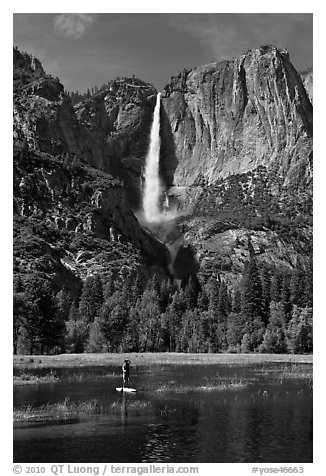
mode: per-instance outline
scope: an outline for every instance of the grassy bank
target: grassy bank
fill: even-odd
[[[66,354],[51,356],[14,356],[14,385],[26,385],[42,383],[54,383],[63,381],[84,381],[94,379],[95,374],[92,369],[97,367],[96,378],[102,378],[121,375],[121,363],[127,358],[131,360],[133,369],[144,368],[150,370],[154,366],[156,371],[158,365],[201,365],[246,366],[259,365],[259,372],[266,374],[273,372],[284,378],[312,378],[312,355],[300,355],[250,354],[188,354],[158,353],[130,354]],[[276,367],[272,364],[278,363]]]
[[[49,356],[48,355],[36,356],[14,356],[13,359],[14,368],[26,368],[30,369],[47,368],[72,368],[98,366],[121,366],[125,358],[130,359],[133,367],[140,366],[145,366],[153,364],[178,365],[199,365],[230,364],[241,365],[267,363],[277,362],[282,363],[303,363],[312,364],[313,360],[313,355],[273,354],[193,354],[171,353],[135,353],[113,354],[105,353],[95,354],[91,353],[89,354],[65,354]]]
[[[129,358],[136,372],[138,367],[139,373],[143,378],[137,387],[140,392],[147,394],[146,402],[138,400],[137,396],[128,400],[128,414],[145,415],[151,413],[166,414],[165,406],[157,408],[157,399],[175,398],[177,394],[187,394],[187,398],[201,399],[206,394],[227,395],[228,399],[242,399],[281,398],[285,394],[294,398],[312,389],[312,355],[220,354],[162,354],[90,354],[46,356],[14,356],[15,384],[52,383],[56,385],[68,381],[93,381],[110,377],[121,377],[121,364],[125,358]],[[63,420],[100,415],[112,415],[126,412],[126,407],[122,404],[120,396],[112,403],[95,400],[72,402],[66,397],[63,402],[48,404],[34,408],[30,406],[15,408],[14,413],[14,422]],[[167,378],[166,365],[190,366],[203,366],[203,375],[199,367],[198,379],[191,381]],[[288,384],[288,379],[296,379],[296,385],[290,388]],[[205,376],[205,366],[210,366],[211,371]],[[147,378],[155,374],[155,379]],[[224,369],[220,373],[219,365]],[[152,402],[156,402],[154,409]]]
[[[129,401],[127,406],[119,401],[114,402],[109,405],[104,405],[97,399],[86,401],[71,402],[67,396],[63,402],[52,404],[46,404],[38,407],[34,407],[30,405],[22,408],[14,409],[14,413],[13,418],[14,422],[38,422],[59,421],[74,420],[87,417],[87,418],[102,415],[119,415],[124,414],[140,416],[145,415],[154,411],[152,403],[148,401]]]

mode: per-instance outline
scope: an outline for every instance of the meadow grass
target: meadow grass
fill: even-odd
[[[257,363],[294,363],[311,364],[313,360],[313,355],[275,354],[209,354],[173,353],[89,353],[85,354],[69,354],[33,356],[14,355],[13,360],[14,368],[20,368],[22,367],[31,369],[48,368],[73,368],[93,366],[120,366],[125,359],[130,359],[134,367],[139,366],[145,366],[153,364],[176,365],[201,365],[228,364],[245,365]]]
[[[49,403],[36,407],[30,405],[18,408],[14,408],[14,422],[33,422],[62,421],[87,417],[87,418],[102,415],[126,415],[141,416],[153,413],[154,407],[152,401],[129,400],[128,403],[120,399],[109,405],[104,405],[97,399],[93,399],[86,401],[81,401],[73,402],[67,397],[61,402],[50,404]]]
[[[28,383],[55,383],[65,381],[93,380],[98,378],[121,375],[120,364],[125,357],[129,357],[134,367],[138,367],[138,373],[145,373],[145,387],[139,388],[142,392],[151,394],[151,398],[145,401],[133,397],[126,402],[120,398],[111,403],[96,400],[72,402],[67,398],[62,402],[35,408],[29,406],[14,409],[14,422],[65,420],[98,415],[131,415],[140,416],[154,413],[165,414],[167,410],[155,408],[161,399],[169,398],[169,394],[187,394],[193,398],[203,398],[205,393],[217,392],[232,399],[230,392],[240,401],[249,393],[241,391],[253,385],[250,398],[277,398],[285,393],[294,397],[312,389],[312,356],[292,355],[272,355],[196,354],[83,354],[81,355],[44,356],[34,359],[27,356],[15,358],[15,381]],[[191,385],[175,380],[167,380],[164,373],[167,365],[184,366],[197,364],[203,366],[216,364],[227,370],[226,375],[220,375],[220,368],[213,369],[214,376],[199,378],[196,383]],[[292,389],[288,389],[287,383],[290,379],[297,379],[301,381],[298,389],[298,384]],[[101,376],[93,371],[96,366],[96,371],[100,370]],[[112,367],[107,372],[104,365]],[[243,372],[247,365],[250,372]],[[155,373],[155,379],[151,378],[152,372]],[[111,371],[116,365],[117,371]]]
[[[152,413],[154,409],[152,401],[142,401],[136,400],[134,401],[128,401],[128,404],[121,403],[121,401],[116,401],[111,404],[109,409],[109,413],[116,414],[120,414],[124,412],[126,414],[136,416],[140,416]]]
[[[14,375],[13,380],[13,384],[16,385],[26,385],[30,384],[47,383],[55,383],[60,381],[60,379],[52,372],[46,373],[48,374],[38,376],[31,373],[25,372],[23,372],[18,375]]]
[[[130,359],[135,370],[140,369],[149,373],[153,372],[158,373],[170,365],[185,366],[192,365],[222,365],[231,369],[235,367],[257,366],[256,375],[272,375],[280,380],[292,378],[312,378],[312,355],[266,354],[194,354],[172,353],[133,353],[117,354],[103,353],[101,354],[65,354],[50,356],[45,355],[39,356],[14,356],[13,361],[15,375],[13,381],[14,385],[19,385],[45,383],[54,383],[62,381],[85,381],[121,375],[121,365],[124,359]],[[93,371],[90,367],[97,367],[97,372]],[[218,390],[215,382],[211,387]],[[105,367],[111,367],[106,373]]]
[[[63,402],[52,404],[47,403],[39,407],[34,407],[31,405],[24,407],[14,409],[14,422],[23,421],[41,421],[62,420],[83,415],[88,416],[99,414],[99,405],[96,399],[88,401],[75,402],[71,402],[67,396]]]
[[[83,382],[101,378],[114,377],[121,374],[118,372],[106,372],[99,375],[91,371],[84,370],[76,371],[67,371],[67,372],[58,374],[56,370],[50,369],[48,372],[44,369],[25,367],[16,367],[15,365],[14,370],[15,374],[13,378],[13,383],[15,386],[19,385],[42,384],[55,383],[64,381],[65,382]],[[46,372],[40,375],[40,370],[44,370]]]
[[[245,381],[242,379],[237,379],[223,378],[217,377],[209,379],[205,377],[205,383],[201,385],[188,385],[178,384],[174,381],[166,381],[162,384],[160,384],[152,390],[159,393],[167,392],[174,393],[181,393],[200,392],[215,391],[219,392],[229,390],[237,390],[245,388],[249,385],[249,380]]]

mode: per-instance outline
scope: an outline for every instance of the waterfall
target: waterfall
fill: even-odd
[[[161,220],[160,201],[160,196],[162,191],[162,187],[159,175],[160,144],[161,144],[160,137],[160,102],[161,94],[158,93],[155,106],[153,120],[150,137],[150,143],[145,165],[145,178],[143,198],[143,206],[145,219],[149,222],[158,222]]]

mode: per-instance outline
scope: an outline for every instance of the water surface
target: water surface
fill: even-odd
[[[122,385],[118,367],[78,369],[78,379],[75,369],[54,369],[61,382],[18,386],[14,388],[14,408],[61,402],[67,397],[73,402],[98,400],[100,413],[92,416],[80,416],[66,420],[14,423],[14,462],[80,462],[136,462],[186,462],[282,462],[287,463],[312,462],[312,396],[311,379],[307,377],[304,364],[298,364],[293,375],[293,364],[267,363],[255,365],[164,365],[138,366],[132,370],[131,385],[137,388],[137,394],[122,396],[114,387]]]

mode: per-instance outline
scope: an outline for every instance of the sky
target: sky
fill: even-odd
[[[239,56],[249,49],[269,44],[289,50],[291,61],[299,72],[313,65],[313,15],[309,13],[104,13],[14,13],[13,18],[13,44],[20,49],[36,56],[41,62],[46,72],[59,78],[67,90],[83,92],[96,85],[100,87],[109,80],[134,74],[138,77],[153,84],[157,90],[162,90],[172,76],[186,68],[191,68],[212,62]]]

